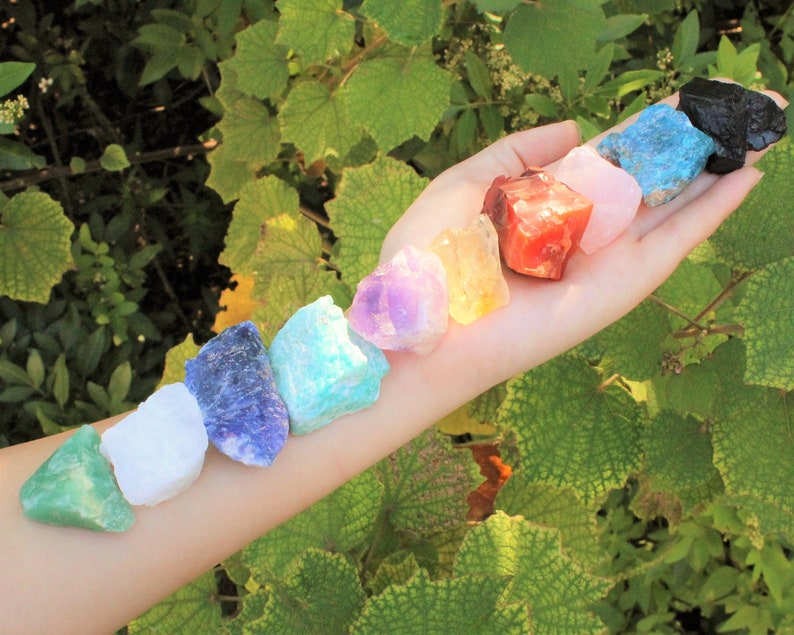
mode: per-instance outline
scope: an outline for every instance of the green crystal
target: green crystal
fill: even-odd
[[[32,520],[52,525],[81,527],[101,531],[124,531],[130,528],[135,520],[132,508],[123,496],[117,485],[110,463],[99,453],[100,435],[90,426],[84,425],[55,451],[24,484],[20,492],[20,499],[25,515]]]

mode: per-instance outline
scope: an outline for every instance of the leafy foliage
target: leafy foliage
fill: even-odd
[[[0,298],[1,445],[129,409],[162,379],[174,382],[212,325],[252,318],[267,341],[295,310],[327,292],[346,307],[358,281],[376,265],[382,237],[432,177],[508,132],[564,118],[575,119],[588,139],[697,76],[727,76],[747,86],[789,93],[794,31],[792,12],[773,0],[731,3],[568,0],[533,4],[511,0],[363,0],[156,0],[152,2],[80,0],[67,9],[13,2],[13,19],[1,35],[15,61],[0,64],[0,92],[26,94],[31,109],[12,104],[13,122],[0,124],[0,167],[14,196],[0,203],[3,229],[29,207],[12,249],[41,247],[34,264],[5,257],[1,292],[41,304]],[[794,630],[794,501],[791,496],[792,290],[791,142],[786,138],[760,162],[766,176],[740,209],[645,304],[576,350],[490,391],[456,413],[444,427],[457,441],[495,442],[512,471],[490,519],[468,524],[466,498],[479,480],[467,450],[453,448],[448,437],[433,429],[130,624],[127,631],[210,632],[517,632],[789,632]],[[209,153],[207,164],[161,151],[185,146]],[[99,99],[96,85],[114,86]]]

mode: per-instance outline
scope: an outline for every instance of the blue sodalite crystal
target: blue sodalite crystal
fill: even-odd
[[[247,465],[267,466],[271,464],[284,445],[289,431],[289,423],[287,409],[276,388],[269,358],[255,325],[248,320],[226,329],[203,346],[196,357],[186,362],[185,384],[198,401],[210,441],[224,454]]]
[[[382,351],[353,332],[341,309],[334,305],[330,296],[324,296],[297,311],[274,337],[269,352],[277,387],[289,411],[291,431],[296,434],[308,433],[327,424],[341,416],[373,405],[378,398],[381,380],[389,370],[389,365]]]
[[[636,122],[621,133],[610,133],[596,148],[603,157],[624,169],[638,181],[641,187],[645,204],[649,206],[656,206],[670,201],[692,182],[704,168],[709,157],[716,149],[714,142],[710,137],[693,126],[686,114],[664,104],[656,104],[645,109]]]

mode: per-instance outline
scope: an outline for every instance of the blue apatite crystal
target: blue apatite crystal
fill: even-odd
[[[198,402],[210,441],[224,454],[247,465],[269,466],[285,444],[289,429],[289,421],[286,407],[276,388],[270,361],[255,324],[246,321],[226,329],[205,344],[196,357],[187,361],[185,383]]]
[[[324,296],[297,311],[275,335],[269,350],[277,387],[289,411],[291,431],[296,434],[308,433],[327,424],[341,416],[373,405],[378,398],[381,380],[390,369],[382,350],[366,341],[351,330],[341,309],[334,305],[330,296]]]
[[[693,126],[686,114],[664,104],[656,104],[645,109],[636,122],[621,133],[612,133],[599,143],[597,150],[603,157],[624,169],[638,181],[641,187],[645,204],[651,206],[663,204],[672,199],[691,183],[704,168],[709,157],[716,149],[714,142],[710,137]]]

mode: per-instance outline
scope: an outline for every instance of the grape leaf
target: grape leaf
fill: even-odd
[[[664,357],[665,340],[671,330],[670,313],[664,308],[649,300],[639,305],[624,317],[581,344],[578,350],[589,357],[598,358],[604,357],[610,361],[614,370],[623,376],[635,381],[642,381],[660,374]]]
[[[362,613],[351,629],[351,635],[370,635],[401,632],[416,635],[445,635],[452,633],[459,635],[480,635],[484,633],[529,634],[525,608],[519,606],[497,607],[496,603],[506,584],[506,580],[473,576],[464,576],[432,582],[424,570],[420,570],[410,581],[402,585],[392,585],[380,594],[368,600]]]
[[[208,156],[208,162],[211,166],[211,170],[206,182],[207,186],[219,194],[224,203],[228,203],[238,198],[240,191],[244,185],[255,180],[259,166],[248,162],[232,158],[235,150],[227,145],[219,144]]]
[[[505,47],[515,62],[525,70],[549,78],[587,68],[593,59],[597,39],[606,28],[606,20],[598,0],[558,0],[554,2],[535,2],[520,5],[511,16],[504,32]]]
[[[396,528],[426,535],[456,526],[465,520],[467,509],[466,496],[478,485],[459,452],[452,449],[447,438],[431,427],[408,444],[379,463],[374,468],[384,487],[383,504],[389,511],[389,518]]]
[[[344,278],[354,285],[361,279],[370,273],[377,264],[382,242],[389,230],[407,208],[422,191],[427,182],[402,162],[388,157],[378,157],[374,162],[360,167],[346,170],[338,187],[336,198],[326,204],[332,227],[339,241],[338,252],[333,258]]]
[[[742,299],[736,311],[736,318],[745,325],[744,339],[747,350],[747,364],[745,379],[748,383],[757,384],[794,391],[794,256],[769,265],[756,273],[747,281]]]
[[[381,150],[387,152],[414,136],[427,141],[449,105],[450,86],[452,74],[438,67],[429,52],[424,53],[417,51],[410,55],[394,56],[368,60],[362,63],[350,78],[347,85],[350,115],[356,121],[360,122],[371,135]]]
[[[163,632],[175,635],[194,635],[198,633],[219,633],[222,628],[221,605],[217,598],[218,592],[214,571],[210,570],[192,582],[186,585],[139,617],[128,624],[127,631],[130,635],[140,633]]]
[[[684,416],[672,411],[663,411],[650,420],[644,431],[643,440],[645,455],[644,475],[650,480],[643,496],[664,497],[673,506],[681,506],[683,513],[688,513],[697,505],[707,502],[710,494],[714,494],[712,485],[719,482],[719,475],[713,464],[713,451],[710,435],[703,423],[691,416]],[[653,506],[660,504],[658,500],[654,500]]]
[[[657,399],[661,407],[706,418],[712,414],[714,401],[718,389],[719,377],[713,364],[704,361],[704,363],[688,364],[682,367],[680,372],[667,374],[654,379],[653,383]]]
[[[0,294],[19,300],[47,303],[51,288],[73,264],[71,253],[71,237],[74,227],[64,214],[61,205],[43,192],[22,192],[8,199],[0,200],[0,252],[2,264],[0,268]]]
[[[164,371],[158,387],[177,382],[183,382],[185,377],[185,362],[198,354],[200,347],[195,342],[192,334],[188,334],[182,342],[170,348],[166,354]]]
[[[722,291],[722,287],[710,267],[685,259],[680,264],[670,278],[655,292],[656,296],[692,320]],[[669,317],[674,328],[689,326],[691,324],[679,316],[671,313]]]
[[[242,558],[256,580],[264,583],[275,578],[285,577],[295,571],[297,559],[306,549],[315,548],[337,553],[343,553],[353,550],[367,538],[373,529],[383,489],[373,471],[367,471],[356,477],[310,507],[251,543],[243,549]]]
[[[443,13],[441,3],[436,0],[405,0],[397,3],[390,0],[365,0],[361,6],[361,12],[374,21],[384,30],[392,41],[408,46],[417,46],[423,44],[437,34],[441,26]]]
[[[596,578],[584,571],[561,551],[559,531],[539,526],[519,516],[511,517],[499,511],[467,534],[459,552],[454,575],[485,575],[491,577],[507,577],[510,581],[499,603],[528,603],[532,633],[568,633],[572,635],[601,634],[605,626],[590,612],[590,607],[605,594],[610,585],[608,581]]]
[[[221,308],[216,315],[212,328],[215,333],[219,333],[225,329],[246,320],[250,320],[254,311],[259,305],[258,301],[251,299],[251,294],[255,280],[251,277],[234,274],[229,282],[236,286],[223,289],[218,303]]]
[[[562,489],[570,488],[588,505],[598,502],[610,489],[622,486],[628,475],[639,467],[641,456],[639,442],[640,407],[623,388],[614,384],[599,388],[602,381],[599,373],[576,355],[563,355],[509,381],[507,398],[500,409],[498,423],[515,431],[517,446],[529,481],[550,484]]]
[[[720,500],[725,504],[732,505],[742,510],[741,515],[747,524],[767,535],[784,534],[790,541],[794,539],[794,513],[790,510],[784,510],[779,506],[771,502],[759,500],[755,495],[746,495],[742,496],[725,496]]]
[[[249,635],[251,632],[249,628],[250,623],[263,616],[265,608],[270,596],[267,590],[263,587],[258,587],[255,591],[242,596],[239,610],[232,619],[225,621],[224,626],[224,630],[221,631],[222,635]]]
[[[400,550],[392,553],[384,559],[379,565],[375,574],[368,583],[368,588],[371,595],[378,595],[390,585],[405,584],[418,572],[419,566],[413,553],[409,551]]]
[[[789,486],[794,480],[794,430],[792,394],[778,389],[744,385],[741,380],[744,370],[740,364],[743,353],[743,342],[733,339],[718,349],[720,361],[729,371],[724,377],[716,403],[716,413],[712,433],[714,452],[714,463],[723,478],[729,496],[752,496],[764,503],[772,504],[785,514],[794,515],[794,490]]]
[[[589,570],[599,563],[604,555],[598,545],[598,529],[594,510],[587,509],[571,490],[564,490],[544,484],[533,483],[527,480],[523,470],[515,470],[498,494],[495,501],[495,507],[509,515],[519,515],[536,524],[556,528],[561,534],[563,552]]]
[[[281,15],[276,43],[295,51],[300,58],[304,66],[319,64],[331,58],[345,54],[352,47],[355,30],[355,21],[352,15],[343,10],[343,0],[279,0],[277,7]]]
[[[274,161],[280,149],[280,133],[277,119],[271,117],[263,103],[253,98],[241,97],[233,102],[225,111],[222,119],[217,126],[223,135],[223,144],[227,149],[226,159],[261,166]]]
[[[350,118],[346,101],[346,91],[339,91],[332,94],[324,84],[316,81],[307,81],[296,85],[290,92],[282,106],[279,116],[281,126],[283,141],[292,143],[303,152],[306,166],[330,155],[343,158],[362,137],[362,131]]]
[[[287,58],[288,49],[276,43],[275,39],[278,25],[275,21],[261,20],[238,33],[236,37],[237,46],[233,57],[221,63],[224,68],[232,68],[236,73],[237,78],[236,87],[247,95],[263,99],[269,98],[274,99],[286,88],[289,77]]]
[[[789,204],[792,173],[794,166],[794,145],[789,137],[784,137],[755,165],[766,173],[761,182],[752,190],[738,210],[725,220],[711,238],[711,242],[724,260],[739,269],[752,270],[794,255],[794,206]]]
[[[263,617],[252,621],[248,625],[249,632],[262,633],[297,633],[308,635],[345,634],[363,607],[366,597],[359,580],[356,568],[342,555],[311,549],[303,554],[297,564],[295,572],[272,586],[271,594],[265,608]]]
[[[274,176],[267,176],[242,186],[239,195],[239,199],[235,206],[233,216],[227,231],[224,250],[218,260],[229,267],[236,273],[246,275],[253,275],[249,263],[256,253],[262,250],[266,221],[282,214],[287,214],[287,218],[297,217],[299,199],[297,191],[282,180]],[[319,238],[312,246],[313,257],[320,256]]]

